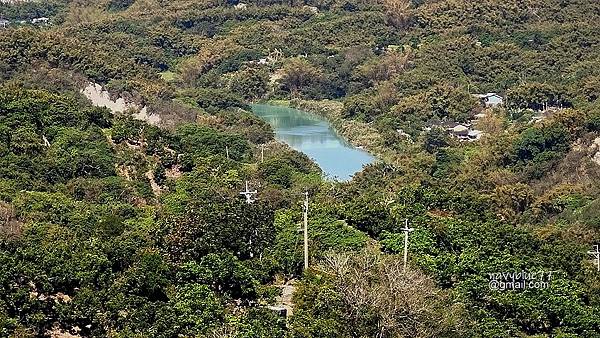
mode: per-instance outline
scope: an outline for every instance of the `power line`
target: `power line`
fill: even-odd
[[[246,203],[249,204],[253,203],[255,200],[253,197],[253,195],[257,194],[257,192],[256,190],[252,191],[249,190],[249,186],[248,181],[245,182],[246,190],[239,193],[242,195],[244,195],[246,199]]]
[[[414,228],[409,228],[408,225],[408,219],[406,219],[405,222],[405,227],[400,230],[405,233],[404,244],[404,251],[403,264],[404,262],[403,270],[406,271],[407,262],[408,246],[408,242],[409,232],[415,231],[414,230]]]
[[[249,189],[249,185],[247,180],[245,183],[245,187],[246,187],[245,191],[240,192],[240,194],[245,196],[247,205],[248,204],[250,204],[254,202],[253,195],[257,194],[257,190],[251,191]],[[249,242],[250,254],[250,258],[253,258],[254,256],[252,245],[252,236],[250,236]],[[258,231],[256,228],[254,231],[254,235],[256,236],[258,235]]]
[[[308,244],[308,209],[309,207],[308,192],[305,192],[305,198],[303,207],[304,233],[304,266],[305,270],[308,269],[309,265]]]

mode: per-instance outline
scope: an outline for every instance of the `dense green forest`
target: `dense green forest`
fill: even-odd
[[[0,32],[0,337],[358,337],[600,337],[600,275],[587,252],[600,240],[600,2],[592,0],[246,0],[66,0],[0,2],[0,18],[10,22]],[[266,102],[295,106],[326,116],[344,137],[380,158],[346,182],[327,180],[309,157],[275,141],[272,127],[252,113],[249,103]],[[94,106],[82,91],[90,82],[160,118],[139,120],[131,109],[120,112]],[[302,201],[306,190],[310,196],[310,269],[303,270]],[[443,126],[448,123],[464,123],[484,133],[476,142],[461,141]],[[294,285],[289,316],[281,316],[271,306],[280,304],[283,285]],[[503,97],[505,104],[486,109],[474,95],[493,92]],[[515,274],[535,287],[502,289],[494,282],[510,280]],[[412,227],[407,270],[403,271],[404,220]],[[249,205],[240,194],[246,181],[258,190],[257,200]],[[49,22],[31,22],[46,16]]]

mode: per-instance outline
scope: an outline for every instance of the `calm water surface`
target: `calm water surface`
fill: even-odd
[[[374,162],[375,158],[365,151],[355,148],[340,137],[325,119],[315,115],[295,109],[277,106],[256,104],[252,106],[253,112],[268,122],[274,128],[276,139],[286,143],[295,149],[304,153],[313,159],[321,168],[327,177],[342,180],[348,180],[356,173],[362,170],[363,166]]]

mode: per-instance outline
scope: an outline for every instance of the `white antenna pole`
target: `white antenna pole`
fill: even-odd
[[[264,144],[262,144],[261,147],[261,163],[264,162]]]
[[[405,226],[401,231],[405,232],[404,245],[404,254],[403,261],[404,265],[403,267],[403,271],[406,271],[407,262],[408,246],[408,242],[409,232],[415,231],[414,230],[414,228],[409,228],[408,225],[408,219],[406,219],[405,222]]]
[[[309,265],[308,244],[308,209],[309,205],[308,196],[308,192],[305,192],[304,208],[304,213],[303,217],[304,221],[304,266],[305,270],[308,269]]]
[[[229,149],[227,145],[226,147],[226,156],[228,160],[229,158]]]
[[[588,251],[588,254],[593,255],[595,259],[597,268],[597,271],[600,272],[600,256],[599,245],[594,245],[593,247],[595,251]]]

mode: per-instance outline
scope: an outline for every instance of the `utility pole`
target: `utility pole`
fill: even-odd
[[[246,198],[246,203],[249,204],[253,203],[255,200],[253,199],[253,195],[257,194],[257,190],[251,191],[249,189],[248,181],[246,181],[246,190],[241,192],[240,193],[240,194],[245,196]]]
[[[587,253],[594,256],[596,265],[597,267],[597,271],[599,271],[600,273],[600,256],[599,245],[594,245],[593,248],[596,251],[588,251]]]
[[[405,227],[402,229],[400,230],[403,231],[405,233],[404,244],[404,255],[403,260],[404,264],[403,269],[404,273],[406,270],[407,263],[408,245],[408,240],[409,232],[415,231],[414,230],[414,228],[409,228],[408,225],[408,219],[406,219],[405,222]]]
[[[226,156],[229,161],[229,149],[227,145],[226,147]]]
[[[264,162],[264,144],[262,144],[261,147],[261,163]]]
[[[305,198],[303,207],[304,215],[303,213],[304,229],[304,266],[305,270],[308,269],[309,265],[308,244],[308,211],[309,205],[308,196],[308,192],[305,192]]]

